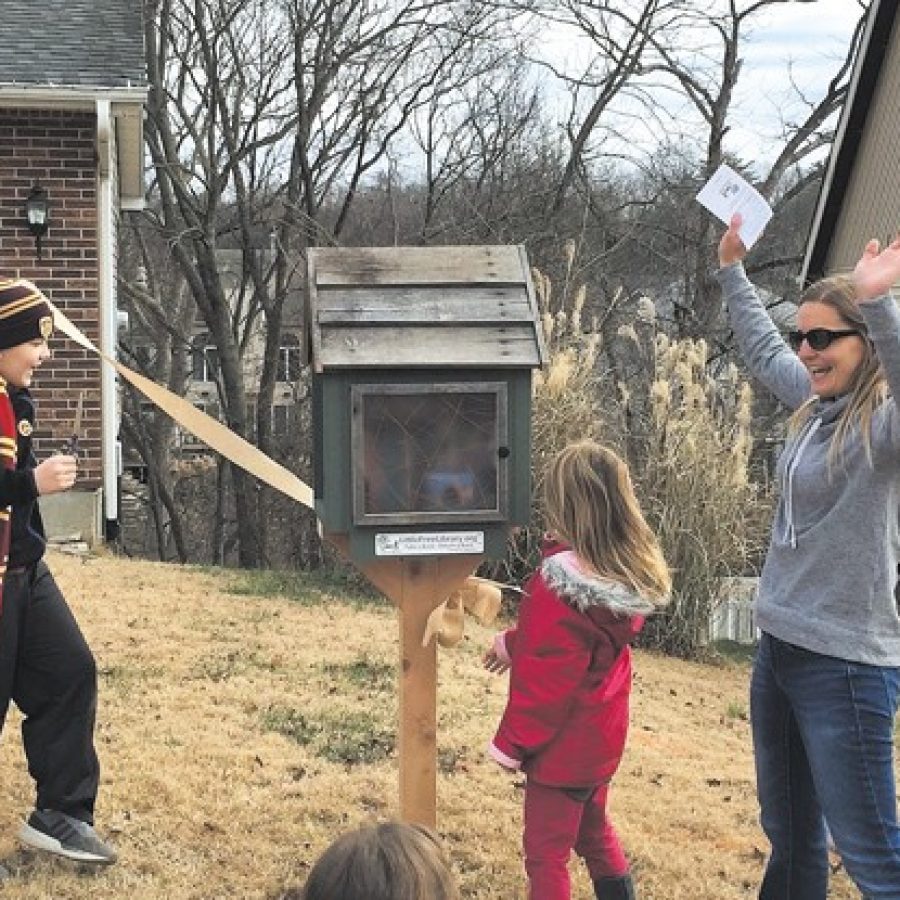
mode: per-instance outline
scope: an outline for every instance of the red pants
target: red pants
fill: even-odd
[[[570,880],[567,865],[572,849],[584,859],[592,880],[628,874],[629,866],[614,828],[606,813],[609,784],[603,784],[594,789],[577,789],[545,786],[529,779],[526,785],[524,807],[524,838],[525,866],[529,881],[529,900],[571,900]]]

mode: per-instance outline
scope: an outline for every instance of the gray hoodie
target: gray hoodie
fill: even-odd
[[[893,398],[900,397],[900,313],[892,297],[887,295],[859,306],[890,386],[891,397],[875,411],[871,433],[872,463],[867,460],[859,432],[848,434],[843,450],[829,472],[828,449],[849,396],[818,400],[803,428],[787,442],[776,469],[780,493],[770,544],[760,580],[757,599],[757,625],[779,639],[819,653],[882,666],[900,666],[900,622],[894,596],[900,545],[900,412]],[[796,409],[812,396],[809,375],[795,353],[788,347],[760,301],[740,262],[717,271],[739,348],[750,370],[787,408]]]

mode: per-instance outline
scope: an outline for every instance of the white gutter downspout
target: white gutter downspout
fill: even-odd
[[[97,122],[98,186],[98,282],[100,326],[100,350],[110,358],[116,358],[117,333],[116,296],[114,280],[114,237],[112,168],[114,147],[112,126],[111,105],[109,99],[98,99],[96,104]],[[103,537],[110,538],[116,536],[118,529],[118,409],[115,370],[109,365],[101,364],[101,457],[102,461]]]

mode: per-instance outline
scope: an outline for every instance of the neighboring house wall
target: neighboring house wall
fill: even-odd
[[[276,385],[273,400],[273,433],[278,438],[288,434],[293,426],[292,416],[298,400],[298,388],[302,373],[302,357],[299,326],[283,328]],[[187,398],[198,408],[215,418],[222,420],[219,394],[216,383],[218,354],[207,331],[198,322],[192,340],[191,363],[191,378],[186,390]],[[255,425],[258,388],[262,372],[265,337],[262,318],[254,330],[242,358],[242,369],[247,388],[248,422],[252,429]],[[210,453],[209,448],[196,438],[179,427],[175,430],[178,449],[189,452]]]
[[[79,329],[95,344],[99,341],[96,151],[95,147],[96,117],[92,112],[23,109],[0,109],[0,277],[24,277],[34,281]],[[70,435],[80,394],[84,394],[80,443],[83,455],[79,471],[79,489],[98,489],[101,480],[100,361],[61,335],[51,339],[52,356],[37,375],[33,390],[38,408],[36,447],[39,456],[47,455]],[[42,259],[38,261],[34,240],[24,222],[25,201],[32,187],[38,184],[47,191],[50,205],[49,230],[42,240]]]
[[[302,370],[301,336],[302,332],[302,303],[299,293],[295,291],[288,296],[285,305],[276,386],[273,398],[273,431],[276,437],[285,435],[292,428],[292,417],[298,398],[298,386]],[[216,382],[218,354],[204,322],[198,318],[194,325],[191,343],[191,379],[186,388],[186,396],[195,406],[214,418],[223,419]],[[242,370],[246,391],[248,424],[252,430],[255,426],[258,391],[264,362],[266,321],[264,315],[257,315],[242,356]],[[220,247],[217,253],[219,269],[224,284],[230,292],[229,303],[234,311],[238,302],[236,296],[243,266],[243,251]],[[209,448],[192,435],[179,428],[176,432],[177,449],[190,453],[210,454]],[[264,266],[272,263],[267,251],[261,248]]]
[[[878,237],[883,241],[892,239],[897,232],[900,203],[900,146],[898,142],[898,124],[900,117],[900,19],[898,19],[881,68],[881,76],[872,97],[865,131],[854,138],[859,142],[855,164],[838,218],[829,258],[830,271],[851,270],[869,237]]]
[[[900,152],[897,145],[897,124],[900,119],[900,8],[897,0],[871,0],[859,54],[855,60],[848,95],[829,157],[811,229],[801,275],[804,285],[823,276],[852,269],[869,239],[892,240],[898,230],[897,210],[900,205]]]

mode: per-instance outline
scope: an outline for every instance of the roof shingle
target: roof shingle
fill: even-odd
[[[83,88],[141,88],[147,86],[142,24],[142,0],[0,0],[0,86],[70,87]]]

